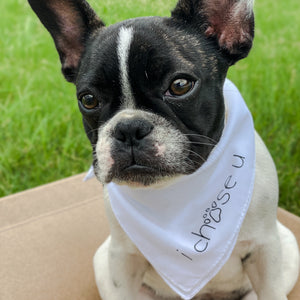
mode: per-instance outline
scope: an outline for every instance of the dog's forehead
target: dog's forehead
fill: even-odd
[[[97,35],[93,37],[92,43],[87,52],[87,58],[84,62],[84,65],[91,64],[105,65],[106,67],[110,66],[115,69],[116,65],[124,65],[124,58],[130,59],[130,64],[139,62],[151,68],[151,64],[157,65],[158,60],[160,66],[173,64],[177,67],[194,68],[196,63],[198,68],[207,68],[212,66],[216,61],[216,53],[214,48],[200,35],[190,31],[183,26],[179,26],[173,22],[171,18],[149,17],[143,17],[128,20],[112,25],[99,31]]]
[[[191,75],[191,77],[201,78],[203,72],[211,76],[218,71],[216,50],[202,37],[173,22],[170,18],[150,17],[144,17],[121,22],[100,30],[92,39],[83,58],[77,80],[77,86],[80,90],[82,86],[94,85],[103,92],[106,88],[109,94],[113,94],[130,108],[134,108],[135,97],[141,99],[147,92],[160,94],[168,88],[175,75],[182,74]],[[141,91],[142,95],[137,96]]]

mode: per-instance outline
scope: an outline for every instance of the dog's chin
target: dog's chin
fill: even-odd
[[[106,179],[106,183],[113,182],[119,185],[126,185],[132,187],[138,188],[143,187],[158,187],[166,184],[171,181],[177,177],[181,175],[170,172],[159,170],[153,167],[139,165],[135,164],[125,168],[121,170],[116,171],[110,174]]]

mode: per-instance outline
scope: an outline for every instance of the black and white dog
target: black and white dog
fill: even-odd
[[[240,59],[246,57],[251,48],[254,32],[253,0],[179,0],[170,18],[151,17],[128,20],[106,27],[84,0],[29,0],[30,5],[53,37],[62,65],[62,71],[66,79],[76,85],[79,108],[82,114],[85,131],[93,147],[95,174],[104,185],[105,203],[111,230],[111,235],[96,253],[94,260],[95,273],[98,289],[103,300],[166,299],[239,299],[284,300],[296,281],[299,268],[299,258],[297,244],[292,233],[278,222],[276,217],[278,194],[276,171],[271,158],[259,136],[252,129],[256,160],[252,159],[254,176],[245,174],[244,187],[238,190],[241,179],[237,180],[234,174],[224,176],[223,186],[218,186],[218,180],[210,182],[215,170],[224,167],[226,172],[231,168],[237,173],[248,162],[244,154],[232,152],[234,161],[226,168],[228,144],[222,142],[235,106],[224,101],[224,83],[228,68]],[[236,109],[235,118],[243,118],[230,129],[233,133],[247,123],[248,128],[239,135],[244,142],[235,141],[235,132],[231,140],[238,146],[244,143],[247,152],[251,147],[251,122]],[[195,239],[192,249],[184,241],[172,252],[167,241],[171,228],[177,228],[173,238],[181,242],[180,227],[186,227],[191,238]],[[200,278],[206,271],[205,262],[210,260],[214,266],[214,257],[220,259],[217,254],[201,261],[208,250],[212,251],[226,249],[222,259],[215,264],[219,266],[198,282],[197,269]],[[190,201],[196,207],[202,200],[210,203],[205,212],[197,211],[203,220],[200,225],[190,217]],[[137,192],[146,197],[153,195],[153,199],[128,205],[121,191]],[[198,189],[198,185],[189,186],[203,167],[199,189],[202,195],[207,192],[215,196],[215,200],[191,196],[191,192]],[[235,239],[230,235],[231,227],[223,231],[226,226],[226,205],[232,205],[227,221],[240,220],[239,215],[243,215],[242,222],[234,224],[237,235]],[[231,242],[225,247],[213,246],[213,231],[220,231],[219,238],[226,235]],[[171,200],[164,202],[161,191],[173,195]],[[237,94],[232,84],[228,95]],[[221,142],[223,151],[215,151]],[[175,189],[178,196],[178,201],[171,192]],[[163,224],[169,229],[163,229],[157,224]],[[184,197],[185,205],[179,203]],[[251,201],[247,202],[249,192]]]

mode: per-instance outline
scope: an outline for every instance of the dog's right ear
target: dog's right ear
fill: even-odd
[[[61,61],[62,67],[62,72],[67,80],[74,83],[75,82],[80,60],[85,48],[85,44],[89,36],[96,30],[104,26],[104,24],[97,16],[88,3],[84,0],[28,0],[28,2],[43,24],[50,33],[53,39]]]

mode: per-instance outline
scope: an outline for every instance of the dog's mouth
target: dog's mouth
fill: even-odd
[[[118,179],[119,178],[126,179],[126,181],[135,181],[144,183],[144,181],[149,182],[150,178],[154,178],[158,176],[159,172],[157,168],[141,164],[134,163],[128,166],[127,166],[118,172],[117,176],[114,176]]]
[[[109,181],[116,181],[114,182],[130,185],[137,185],[148,186],[156,183],[166,176],[170,176],[170,172],[161,168],[159,168],[154,164],[151,166],[135,163],[126,166],[118,169],[113,169],[109,177]]]
[[[128,166],[123,169],[123,172],[128,173],[143,173],[147,174],[156,172],[155,168],[143,165],[137,164],[133,164],[129,166]]]

